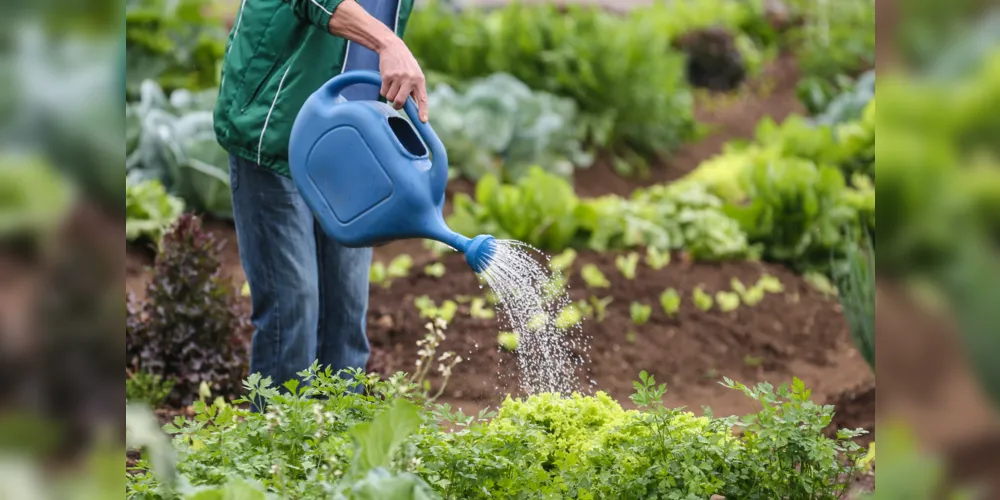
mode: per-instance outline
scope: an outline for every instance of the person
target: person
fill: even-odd
[[[372,249],[351,249],[340,245],[322,232],[290,177],[287,152],[290,132],[298,111],[309,96],[335,75],[351,69],[378,69],[383,85],[371,97],[382,96],[398,110],[410,96],[416,101],[421,122],[429,119],[424,74],[401,38],[414,0],[243,0],[228,38],[214,115],[217,141],[230,155],[230,174],[234,219],[240,256],[251,292],[253,333],[249,371],[271,378],[272,386],[279,386],[316,361],[337,371],[348,368],[365,368],[370,349],[365,331]],[[364,67],[365,61],[354,56],[368,49],[377,68]],[[391,16],[380,21],[362,5]],[[388,1],[396,8],[385,8]]]

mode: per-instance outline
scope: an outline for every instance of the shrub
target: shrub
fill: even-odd
[[[230,395],[238,393],[246,370],[246,346],[238,335],[245,326],[237,312],[235,298],[231,285],[223,280],[217,255],[220,246],[211,234],[202,230],[200,220],[193,214],[182,215],[163,237],[161,252],[157,257],[152,278],[147,287],[145,305],[126,322],[126,365],[133,370],[174,380],[176,384],[166,401],[172,405],[189,405],[197,395],[201,382],[207,382],[214,393]]]

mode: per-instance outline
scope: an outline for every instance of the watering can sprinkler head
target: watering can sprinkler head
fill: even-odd
[[[496,241],[494,237],[489,235],[479,235],[472,239],[464,250],[465,259],[470,268],[477,274],[483,273],[489,266],[496,252]]]
[[[479,235],[471,239],[450,230],[442,224],[439,228],[430,235],[431,238],[446,244],[465,255],[466,262],[475,273],[481,274],[489,267],[496,253],[497,244],[495,238],[489,235]]]

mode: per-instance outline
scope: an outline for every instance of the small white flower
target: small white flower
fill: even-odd
[[[271,474],[274,475],[278,474],[279,470],[279,468],[278,464],[273,464],[271,468]]]
[[[440,361],[444,361],[451,357],[454,353],[452,352],[445,352],[440,356],[438,360]]]

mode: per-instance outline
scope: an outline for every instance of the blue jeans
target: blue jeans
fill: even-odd
[[[272,379],[272,386],[280,386],[318,359],[321,366],[330,366],[334,372],[347,368],[364,368],[371,350],[365,332],[372,250],[368,248],[354,249],[341,246],[323,232],[291,180],[254,163],[231,155],[230,170],[235,222],[241,261],[251,290],[253,335],[250,371]]]

